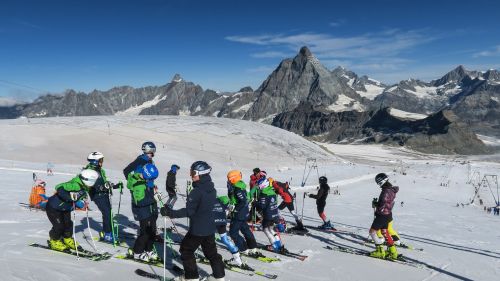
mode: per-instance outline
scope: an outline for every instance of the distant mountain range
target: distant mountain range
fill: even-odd
[[[124,86],[102,91],[95,90],[88,94],[69,90],[60,95],[44,95],[30,103],[12,106],[0,107],[0,118],[107,115],[197,115],[243,119],[268,123],[320,141],[341,142],[383,142],[405,145],[417,150],[435,153],[460,153],[465,154],[486,153],[490,151],[477,137],[474,132],[490,136],[500,136],[500,74],[497,70],[479,71],[468,71],[462,65],[445,74],[442,78],[428,82],[412,79],[405,80],[393,85],[388,85],[340,67],[330,71],[306,47],[302,47],[296,56],[282,61],[256,91],[247,86],[235,93],[218,93],[187,81],[177,73],[167,85],[136,88]]]

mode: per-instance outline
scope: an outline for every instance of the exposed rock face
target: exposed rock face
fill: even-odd
[[[335,142],[363,140],[364,142],[387,143],[397,145],[404,145],[416,150],[428,153],[450,154],[454,153],[465,154],[478,154],[489,153],[488,149],[466,125],[458,121],[458,117],[450,111],[441,111],[424,119],[415,121],[403,120],[391,115],[388,108],[367,112],[355,112],[357,111],[325,113],[314,109],[313,105],[306,103],[301,103],[295,110],[277,115],[273,121],[272,125],[321,141],[331,141]]]

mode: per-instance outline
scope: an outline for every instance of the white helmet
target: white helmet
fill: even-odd
[[[79,177],[84,184],[89,187],[95,186],[94,185],[99,177],[99,174],[95,171],[91,169],[85,169],[80,173]]]
[[[104,157],[104,155],[100,152],[99,152],[96,151],[89,154],[87,160],[92,164],[97,165]]]

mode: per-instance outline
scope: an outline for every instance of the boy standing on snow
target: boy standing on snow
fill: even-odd
[[[172,209],[177,199],[176,190],[177,192],[176,185],[176,175],[177,171],[181,168],[177,165],[173,163],[170,170],[167,174],[166,183],[166,190],[168,194],[169,198],[166,203],[166,204],[170,206]]]
[[[264,175],[257,181],[257,185],[259,189],[259,194],[258,196],[259,200],[257,203],[260,210],[262,210],[263,217],[262,226],[264,232],[270,243],[267,247],[268,250],[277,252],[281,252],[283,248],[279,234],[276,233],[273,228],[274,224],[279,222],[279,214],[278,210],[276,194],[273,188],[268,180]]]
[[[128,179],[129,174],[132,172],[141,173],[142,167],[147,164],[150,163],[150,164],[154,164],[153,160],[152,160],[156,151],[156,147],[154,143],[149,141],[143,143],[141,148],[143,152],[143,154],[138,156],[135,160],[125,167],[123,171],[125,178]]]
[[[330,220],[327,221],[327,219],[326,215],[324,211],[326,204],[326,200],[328,196],[330,188],[327,182],[327,178],[325,176],[321,176],[319,179],[319,185],[320,183],[319,189],[316,195],[312,194],[307,195],[311,198],[317,199],[316,200],[317,210],[318,214],[323,221],[323,225],[319,226],[319,228],[324,229],[330,229],[334,230],[334,228],[331,224]]]
[[[183,276],[179,276],[176,280],[199,280],[199,275],[196,263],[195,252],[200,245],[205,256],[210,262],[213,273],[208,280],[224,281],[225,274],[223,261],[221,255],[217,253],[215,241],[215,233],[216,229],[214,207],[217,202],[215,187],[209,174],[212,168],[205,161],[196,161],[191,165],[190,172],[193,184],[193,189],[189,194],[186,200],[186,207],[178,210],[174,210],[167,205],[161,208],[161,215],[175,218],[190,217],[189,229],[186,235],[181,242],[180,251],[184,269],[185,272]]]
[[[392,209],[394,205],[394,201],[399,188],[399,187],[392,185],[388,180],[388,176],[384,173],[380,173],[375,176],[375,181],[382,189],[376,205],[375,218],[370,228],[369,233],[376,245],[376,250],[370,253],[370,256],[383,259],[387,258],[395,260],[398,258],[398,254],[392,238],[388,231],[388,226],[392,219]],[[383,236],[384,236],[387,243],[387,253],[384,249],[383,242],[384,244],[384,239],[379,238],[377,235],[377,230],[381,230]]]
[[[132,210],[135,220],[139,221],[140,227],[140,231],[133,248],[128,250],[128,254],[136,259],[147,262],[157,260],[159,259],[157,254],[153,250],[154,241],[156,234],[156,222],[158,214],[157,202],[155,198],[156,188],[154,181],[158,176],[158,170],[154,164],[149,163],[143,166],[140,173],[130,173],[128,177],[127,186],[131,193],[132,205]]]
[[[55,187],[56,193],[48,199],[48,202],[46,206],[46,213],[49,220],[52,224],[52,228],[49,233],[50,239],[48,242],[50,248],[57,251],[65,251],[69,249],[75,250],[78,246],[73,237],[73,222],[71,218],[71,212],[76,208],[83,208],[85,204],[83,201],[85,199],[88,189],[94,185],[99,176],[97,172],[89,169],[84,169],[79,175],[67,182],[59,184]]]

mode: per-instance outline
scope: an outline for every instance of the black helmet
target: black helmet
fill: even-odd
[[[319,183],[322,184],[326,184],[328,180],[325,176],[321,176],[319,179]]]
[[[149,153],[153,153],[153,155],[156,151],[156,147],[154,143],[149,141],[142,143],[142,150],[145,154]]]
[[[375,183],[376,181],[377,185],[382,186],[388,181],[388,176],[384,173],[381,173],[377,174],[375,178]]]
[[[257,167],[258,168],[254,168],[253,171],[254,174],[258,174],[260,171],[261,170]]]
[[[196,161],[191,165],[191,169],[192,173],[194,173],[195,177],[197,175],[202,175],[209,174],[211,171],[211,166],[207,163],[203,161]]]

